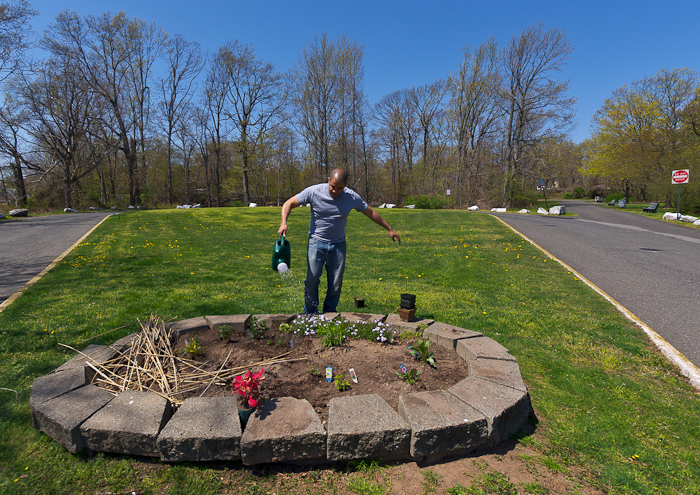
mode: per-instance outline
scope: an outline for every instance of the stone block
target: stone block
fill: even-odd
[[[38,404],[33,410],[38,428],[72,453],[81,452],[86,446],[80,428],[83,423],[109,403],[114,397],[110,392],[92,385],[86,385],[47,401]]]
[[[251,314],[243,314],[241,315],[224,315],[206,316],[205,319],[210,329],[218,331],[222,326],[228,326],[233,332],[247,332],[250,327]]]
[[[413,393],[399,397],[399,413],[411,426],[410,454],[415,458],[425,457],[429,458],[440,457],[448,455],[466,453],[487,443],[489,439],[487,420],[482,413],[445,391],[444,390]]]
[[[386,315],[380,314],[360,313],[356,312],[343,312],[339,314],[348,321],[353,322],[382,322],[386,319]]]
[[[260,314],[256,315],[253,315],[261,321],[266,322],[271,330],[276,331],[278,330],[280,325],[284,323],[289,323],[296,318],[297,314]]]
[[[480,333],[440,322],[437,322],[426,329],[423,333],[423,338],[428,339],[436,344],[451,350],[455,350],[458,341],[462,339],[478,337],[483,335]]]
[[[484,336],[474,337],[475,338],[462,339],[456,342],[456,353],[466,361],[481,359],[495,359],[516,362],[516,358],[508,353],[508,349],[492,339]]]
[[[171,416],[171,407],[168,400],[154,393],[127,390],[122,392],[81,426],[81,432],[85,441],[86,448],[94,451],[120,453],[132,455],[155,456],[160,456],[156,442],[159,433]]]
[[[484,415],[488,419],[490,444],[495,445],[508,438],[527,424],[531,408],[529,394],[525,391],[519,390],[475,376],[470,376],[448,389],[448,391]]]
[[[392,313],[387,316],[385,322],[394,329],[397,333],[402,334],[408,332],[418,332],[419,327],[424,329],[434,323],[434,320],[430,319],[422,319],[418,318],[413,321],[408,322],[401,320],[400,315],[396,313]]]
[[[527,388],[522,379],[519,364],[515,361],[504,361],[492,359],[476,359],[469,362],[469,376],[475,376],[513,388],[521,391],[526,392]]]
[[[117,351],[109,346],[92,344],[86,347],[84,350],[62,365],[57,368],[56,371],[63,371],[77,368],[82,369],[89,363],[96,365],[100,365],[112,359],[118,355]]]
[[[30,405],[33,427],[40,430],[35,414],[35,409],[39,404],[60,396],[85,385],[88,383],[85,368],[75,368],[46,375],[37,378],[33,381],[30,399]]]
[[[110,347],[118,352],[122,353],[129,350],[131,347],[132,342],[136,337],[140,333],[134,332],[114,342]]]
[[[157,444],[161,459],[168,462],[189,461],[194,462],[220,460],[235,460],[240,459],[240,443],[242,432],[238,415],[236,397],[187,398],[159,434]]]
[[[167,326],[175,332],[178,338],[190,333],[195,332],[206,330],[210,327],[204,317],[196,317],[193,318],[177,321],[170,324]]]
[[[327,434],[318,416],[311,405],[307,400],[284,397],[268,400],[250,417],[241,439],[241,455],[243,464],[250,465],[273,462],[306,461],[322,460],[326,458],[327,442]]]
[[[329,313],[324,313],[323,315],[326,319],[330,321],[333,320],[341,314],[337,312],[327,312]]]
[[[329,461],[338,461],[379,457],[384,460],[408,458],[411,432],[409,425],[387,402],[377,394],[343,397],[337,397],[330,400],[329,405],[327,456]]]

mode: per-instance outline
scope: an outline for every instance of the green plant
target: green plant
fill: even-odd
[[[283,323],[279,325],[279,330],[284,333],[291,333],[293,330],[292,326],[288,323]]]
[[[410,385],[414,385],[419,379],[418,374],[419,376],[419,371],[415,369],[412,369],[405,372],[396,372],[397,376],[402,380],[407,382]]]
[[[201,343],[198,336],[194,336],[190,339],[185,339],[185,345],[183,349],[183,352],[190,357],[194,358],[202,354],[203,350]]]
[[[432,469],[427,469],[427,470],[420,471],[424,478],[422,485],[424,494],[436,493],[440,476],[435,473]]]
[[[322,345],[325,347],[337,347],[343,345],[346,337],[345,334],[347,327],[341,319],[337,319],[331,321],[325,325],[324,331],[319,333]]]
[[[317,367],[312,366],[310,367],[309,367],[308,371],[312,376],[319,377],[322,375],[321,371],[316,368]]]
[[[334,377],[333,383],[334,382],[339,392],[350,390],[351,387],[349,382],[345,379],[343,374],[339,374]]]
[[[251,318],[250,329],[250,333],[253,338],[257,340],[262,340],[269,329],[267,322],[261,320],[254,316]]]
[[[227,325],[222,325],[219,329],[220,338],[223,340],[229,340],[231,329],[232,328]]]
[[[434,354],[429,351],[429,340],[424,341],[421,339],[419,339],[418,343],[413,346],[409,347],[409,351],[412,356],[416,359],[429,365],[434,368],[436,368],[436,364]]]

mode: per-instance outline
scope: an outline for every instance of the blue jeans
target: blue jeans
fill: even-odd
[[[328,287],[322,313],[335,312],[340,298],[345,264],[346,248],[346,242],[329,244],[310,237],[308,242],[307,257],[307,276],[305,281],[304,314],[314,314],[318,313],[319,298],[318,289],[324,264],[326,268]]]

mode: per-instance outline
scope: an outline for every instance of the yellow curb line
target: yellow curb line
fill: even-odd
[[[689,379],[691,383],[696,389],[700,390],[700,369],[656,332],[625,307],[600,288],[564,262],[555,257],[545,249],[497,216],[491,215],[545,254],[550,258],[558,263],[574,274],[591,288],[611,303],[625,316],[640,327],[661,352],[666,357],[680,368],[681,373]]]
[[[0,313],[6,308],[47,273],[62,260],[68,254],[106,220],[114,214],[110,214],[105,217],[77,241],[61,254],[51,263],[38,274],[25,284],[23,287],[13,294],[0,305]]]

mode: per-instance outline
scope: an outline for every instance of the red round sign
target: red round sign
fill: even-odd
[[[675,184],[682,184],[688,182],[689,176],[688,170],[683,169],[681,170],[674,170],[672,174],[672,182]]]

